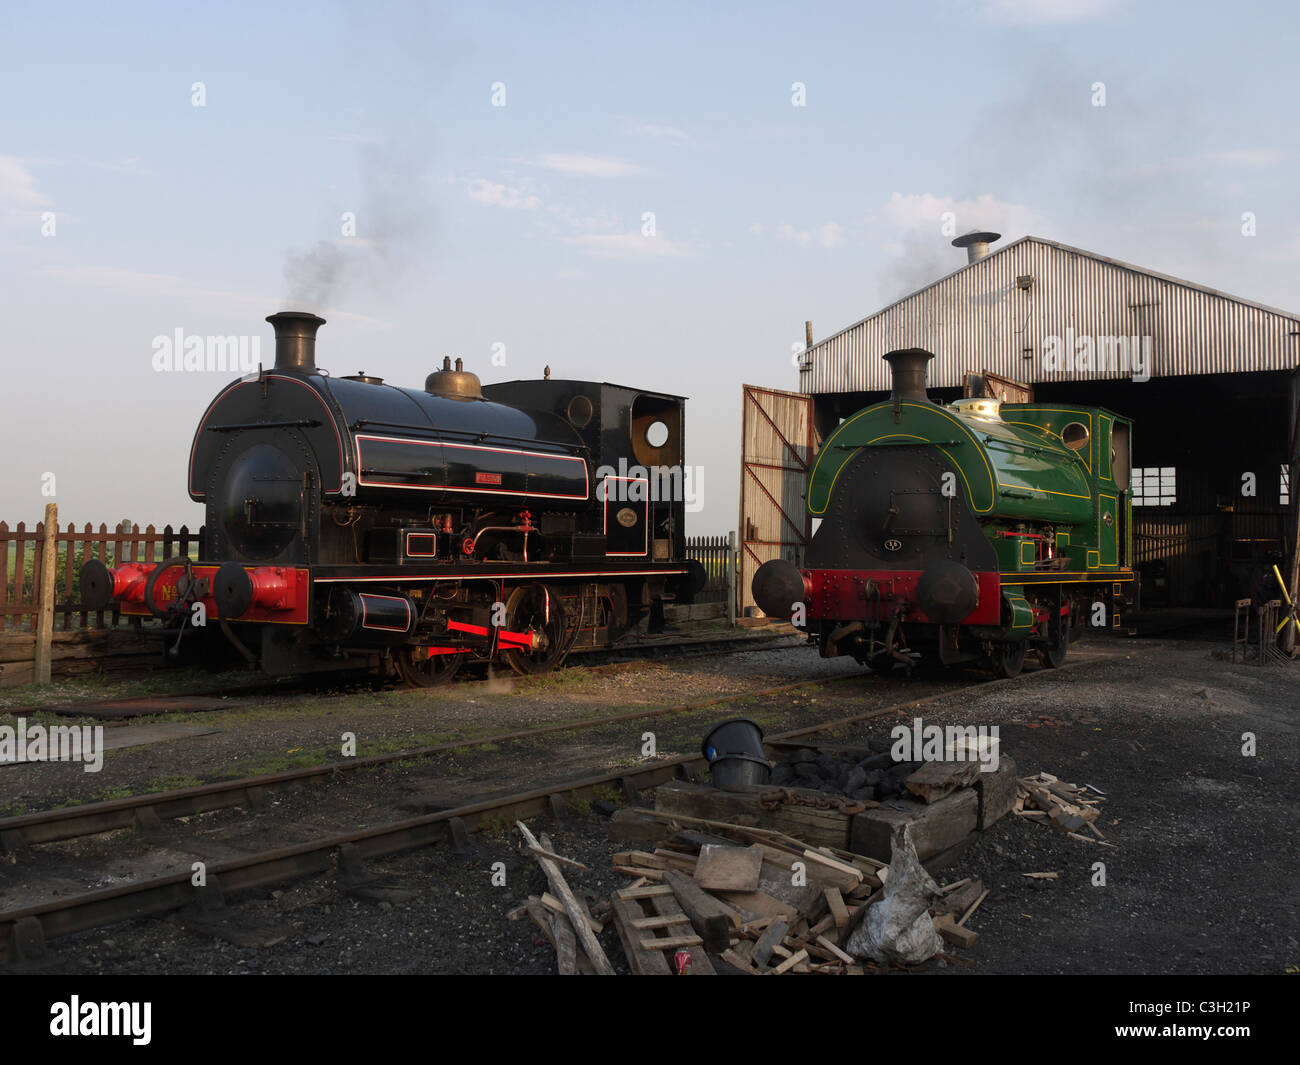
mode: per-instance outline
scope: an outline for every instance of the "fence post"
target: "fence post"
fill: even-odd
[[[51,667],[55,580],[57,564],[58,512],[57,504],[49,503],[45,509],[44,536],[42,545],[40,583],[38,591],[34,667],[34,683],[48,685],[51,681]]]
[[[728,535],[728,545],[726,554],[727,564],[727,612],[729,626],[734,628],[736,624],[737,568],[736,545],[736,531],[731,531]]]

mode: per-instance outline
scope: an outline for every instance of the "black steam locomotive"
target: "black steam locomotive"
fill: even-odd
[[[468,659],[502,659],[521,674],[555,668],[572,649],[608,647],[641,621],[661,627],[665,600],[688,602],[705,580],[702,566],[684,558],[683,398],[583,380],[526,380],[481,387],[478,377],[446,359],[420,390],[395,387],[365,373],[332,378],[315,366],[315,339],[322,317],[285,311],[268,318],[276,334],[275,367],[233,383],[220,392],[200,420],[189,457],[188,494],[207,508],[205,557],[108,568],[94,560],[81,570],[82,602],[95,609],[115,602],[125,614],[154,615],[184,629],[214,623],[243,658],[274,676],[385,665],[418,687],[448,679]]]

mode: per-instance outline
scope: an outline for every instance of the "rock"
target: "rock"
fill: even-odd
[[[787,763],[783,763],[776,766],[773,770],[771,775],[770,782],[773,786],[783,786],[790,783],[796,778],[795,767]]]
[[[592,808],[598,813],[607,817],[612,817],[617,807],[613,803],[603,800],[598,800],[592,803]]]
[[[862,787],[852,792],[851,797],[860,801],[874,801],[876,798],[876,791],[874,787]]]
[[[802,762],[793,767],[797,778],[815,785],[821,783],[821,777],[816,767],[808,762]]]
[[[843,781],[842,786],[846,792],[852,793],[860,789],[866,784],[867,778],[867,771],[860,766],[855,766],[848,772]]]
[[[792,753],[789,760],[791,763],[798,764],[808,762],[815,762],[817,759],[817,752],[807,748],[801,748]]]
[[[867,771],[878,770],[887,770],[894,766],[894,762],[891,755],[887,752],[873,754],[862,760],[858,763],[859,767]]]
[[[828,753],[822,753],[817,756],[815,760],[818,767],[823,777],[833,776],[838,773],[839,766],[837,761],[834,756]]]
[[[868,738],[867,743],[868,749],[878,754],[883,753],[887,754],[892,748],[894,741],[890,736],[873,736]]]

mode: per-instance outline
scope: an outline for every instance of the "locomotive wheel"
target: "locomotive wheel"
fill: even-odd
[[[504,659],[515,672],[524,675],[549,672],[559,666],[567,654],[569,643],[567,636],[566,612],[560,597],[540,583],[530,583],[516,588],[510,595],[506,605],[506,628],[511,632],[536,634],[542,638],[542,645],[534,651],[514,648],[502,652]]]
[[[1027,652],[1027,640],[1002,642],[995,644],[992,653],[993,668],[999,678],[1009,678],[1017,676],[1023,667]]]
[[[429,655],[425,647],[406,646],[397,649],[394,654],[394,662],[398,672],[406,684],[412,687],[434,687],[449,682],[457,672],[467,655],[462,653]]]
[[[1049,627],[1049,641],[1047,645],[1038,649],[1037,654],[1041,665],[1045,668],[1060,668],[1064,663],[1069,647],[1071,636],[1071,630],[1068,618],[1058,618],[1055,624]]]

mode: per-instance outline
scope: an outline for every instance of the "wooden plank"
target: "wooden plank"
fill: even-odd
[[[798,884],[791,868],[768,861],[764,861],[757,890],[793,907],[802,914],[811,915],[823,904],[822,892],[824,885],[814,870],[807,869],[810,864],[804,859],[796,857],[795,861],[803,862],[805,869],[802,884]]]
[[[968,881],[948,892],[935,902],[935,906],[942,911],[957,915],[965,912],[982,894],[984,890],[982,882],[978,877]]]
[[[721,901],[740,912],[743,917],[752,914],[755,917],[771,916],[782,917],[792,921],[798,916],[798,909],[758,890],[754,892],[720,892],[719,897]]]
[[[753,959],[732,949],[727,949],[720,954],[721,958],[742,973],[748,975],[759,975],[755,970]]]
[[[553,913],[567,913],[562,901],[547,891],[541,897],[541,901],[546,908]],[[600,923],[587,916],[585,922],[592,932],[597,934],[604,928]]]
[[[785,937],[789,927],[785,919],[775,918],[754,946],[752,953],[753,960],[760,966],[767,966],[775,947],[781,944]]]
[[[793,954],[789,957],[773,970],[774,975],[781,975],[808,959],[808,951],[805,949],[800,949],[797,953]]]
[[[623,946],[629,969],[636,975],[672,975],[672,970],[668,961],[661,952],[646,950],[640,946],[640,935],[631,926],[632,921],[645,917],[638,900],[619,898],[617,894],[612,900],[615,927]]]
[[[924,861],[954,847],[976,830],[979,801],[975,790],[967,787],[930,804],[914,800],[898,800],[889,807],[883,807],[855,815],[852,821],[850,850],[885,861],[889,861],[893,830],[898,825],[906,824],[920,860]]]
[[[978,797],[977,828],[982,832],[1013,810],[1018,792],[1017,769],[1015,761],[1005,754],[1000,754],[998,769],[992,773],[981,773],[973,785]]]
[[[935,929],[945,941],[955,946],[968,949],[978,941],[978,934],[971,930],[963,927],[955,922],[952,915],[945,913],[932,918]]]
[[[985,890],[975,901],[956,923],[960,926],[964,926],[968,920],[974,913],[988,896],[990,890]]]
[[[668,870],[665,874],[665,880],[682,912],[686,915],[708,949],[716,953],[728,948],[732,929],[740,926],[742,922],[739,912],[705,891],[693,880],[677,870]]]
[[[702,945],[703,941],[698,935],[692,933],[682,935],[658,938],[652,937],[642,937],[640,941],[642,947],[647,950],[673,950]]]
[[[980,763],[976,761],[946,762],[932,761],[926,763],[903,782],[906,790],[926,803],[931,803],[960,788],[972,784],[980,774]]]
[[[671,914],[664,916],[656,916],[637,919],[631,922],[633,928],[638,930],[662,928],[690,924],[690,919],[683,913],[681,914]]]
[[[838,935],[842,937],[848,929],[850,916],[839,889],[829,886],[824,889],[824,894],[831,913]]]
[[[651,886],[625,888],[615,892],[618,898],[626,900],[632,900],[672,894],[672,889],[666,885],[649,885]]]
[[[655,812],[683,815],[698,819],[724,822],[743,816],[754,826],[767,828],[791,835],[808,844],[824,844],[843,849],[848,845],[849,816],[839,810],[825,810],[812,806],[784,803],[772,811],[759,806],[758,795],[773,789],[756,787],[734,792],[682,782],[669,782],[655,789]],[[810,796],[826,799],[824,793],[808,792]]]
[[[699,858],[694,870],[694,880],[705,890],[753,891],[758,888],[764,851],[757,847],[721,846],[706,844],[701,849]]]
[[[572,925],[579,942],[599,974],[604,975],[614,975],[614,971],[588,923],[589,918],[581,908],[556,864],[548,859],[537,856],[537,860],[551,885],[552,890],[559,899]],[[529,847],[540,846],[537,839],[521,820],[516,823]]]
[[[650,880],[659,881],[663,879],[664,874],[664,870],[650,869],[634,866],[627,866],[615,865],[612,871],[622,874],[641,878],[643,881]]]
[[[581,863],[549,852],[539,847],[530,847],[529,851],[536,856],[546,858],[561,865],[581,871],[588,871],[588,867]]]
[[[674,948],[674,953],[680,949],[687,949],[692,957],[686,972],[689,975],[716,975],[716,971],[709,959],[707,953],[701,945],[691,944],[684,948],[680,947]],[[685,916],[679,904],[674,896],[656,896],[641,905],[650,905],[661,916]],[[675,963],[672,970],[676,972]]]
[[[823,948],[828,951],[837,959],[847,964],[851,965],[856,963],[856,959],[842,950],[824,935],[820,935],[816,938],[816,942]]]
[[[809,876],[814,877],[824,885],[834,886],[843,891],[850,891],[863,881],[865,874],[855,867],[810,850],[804,854]]]
[[[566,915],[552,913],[549,918],[557,959],[558,975],[577,975],[577,949],[575,933]]]

